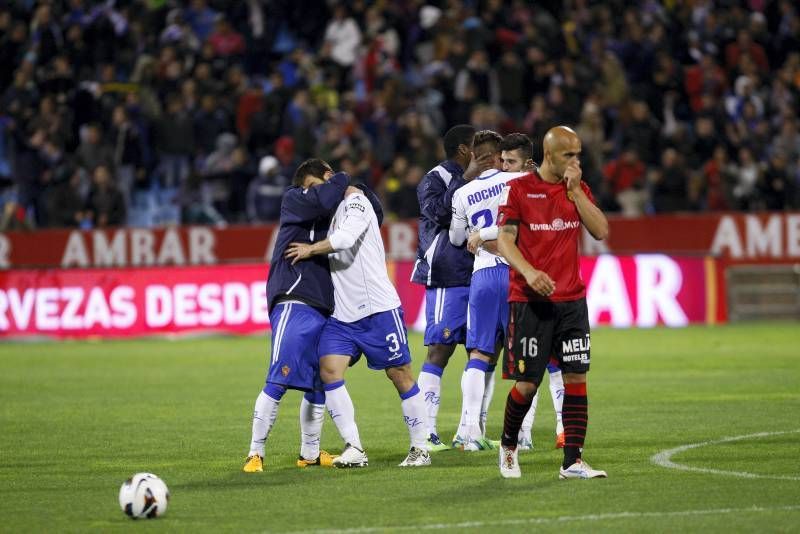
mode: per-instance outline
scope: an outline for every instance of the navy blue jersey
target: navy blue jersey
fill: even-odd
[[[350,179],[346,173],[337,173],[328,182],[305,189],[297,186],[290,187],[284,194],[281,203],[280,224],[271,262],[267,288],[268,304],[270,311],[280,299],[296,299],[329,314],[333,311],[334,304],[333,288],[327,255],[318,255],[292,265],[284,256],[286,249],[291,242],[312,243],[326,238],[331,216],[342,199]]]
[[[417,257],[411,281],[431,287],[444,287],[467,286],[470,282],[474,258],[467,250],[465,246],[456,247],[450,243],[449,230],[452,213],[452,197],[456,190],[466,183],[463,177],[463,169],[455,162],[447,160],[434,168],[424,176],[417,189],[420,212],[418,228],[418,246]]]

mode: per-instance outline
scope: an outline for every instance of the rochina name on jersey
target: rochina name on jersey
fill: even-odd
[[[493,186],[486,189],[481,190],[475,193],[471,194],[467,196],[467,201],[469,205],[475,204],[483,200],[485,200],[498,195],[502,191],[506,184],[504,183],[498,183]]]

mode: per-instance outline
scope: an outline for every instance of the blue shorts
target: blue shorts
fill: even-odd
[[[509,309],[508,299],[509,279],[508,265],[500,264],[493,267],[483,268],[473,273],[469,296],[466,350],[476,349],[488,355],[496,354],[497,343],[504,339],[508,323]]]
[[[409,364],[411,360],[403,318],[402,307],[391,310],[377,313],[352,323],[342,322],[332,317],[327,321],[320,337],[318,353],[320,357],[330,355],[340,355],[351,356],[350,365],[354,365],[360,358],[363,353],[366,357],[367,364],[370,369],[380,370]]]
[[[424,340],[424,345],[441,344],[464,344],[466,340],[467,312],[470,287],[465,286],[443,288],[426,288],[426,326]]]
[[[327,318],[313,307],[300,303],[280,303],[275,306],[270,314],[270,320],[272,327],[272,346],[269,369],[266,380],[267,383],[279,384],[291,389],[297,389],[305,391],[322,389],[317,354],[317,349],[319,338]]]

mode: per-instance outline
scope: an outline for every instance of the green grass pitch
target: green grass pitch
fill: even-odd
[[[435,454],[431,468],[407,470],[397,467],[409,444],[396,393],[384,374],[367,370],[363,362],[348,372],[347,380],[370,465],[360,471],[294,467],[299,445],[297,414],[300,394],[288,393],[268,443],[265,473],[247,475],[240,470],[249,444],[251,411],[265,372],[267,342],[262,338],[221,338],[0,345],[0,532],[270,532],[317,531],[384,532],[424,530],[460,531],[476,528],[489,532],[588,530],[613,532],[742,531],[794,531],[800,521],[800,327],[795,323],[746,325],[638,330],[595,329],[589,383],[590,421],[584,458],[610,474],[606,480],[558,481],[557,470],[562,453],[553,449],[554,419],[548,391],[540,401],[534,435],[536,450],[519,454],[523,477],[517,481],[500,479],[495,452],[465,453],[455,450]],[[166,481],[173,496],[165,518],[132,522],[118,508],[117,495],[122,480],[137,471],[153,471]],[[445,373],[439,424],[443,438],[450,439],[459,419],[463,351],[459,350]],[[499,436],[505,399],[510,383],[498,379],[489,422],[491,437]],[[694,444],[669,457],[675,464],[718,472],[672,469],[656,465],[651,458],[663,451]],[[322,446],[331,451],[342,449],[336,429],[326,416]],[[425,355],[420,335],[410,336],[417,371]],[[751,436],[726,442],[724,437]]]

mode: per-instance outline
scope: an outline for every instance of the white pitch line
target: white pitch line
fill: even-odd
[[[735,471],[730,471],[708,468],[695,467],[677,463],[672,461],[671,457],[676,454],[689,450],[705,446],[738,441],[754,438],[766,437],[800,432],[800,428],[796,430],[771,432],[764,432],[723,438],[715,440],[693,444],[685,445],[660,452],[650,458],[653,463],[662,467],[687,471],[732,476],[743,478],[760,479],[800,480],[800,476],[782,475],[769,475]]]
[[[481,528],[487,527],[533,525],[539,524],[596,521],[624,519],[679,517],[749,513],[769,513],[785,511],[800,511],[800,505],[788,505],[790,506],[766,507],[755,506],[744,508],[730,508],[665,512],[627,512],[548,517],[513,519],[493,521],[470,521],[466,522],[394,526],[359,527],[342,529],[326,529],[295,531],[290,534],[365,534],[377,532],[416,530],[431,530]]]

